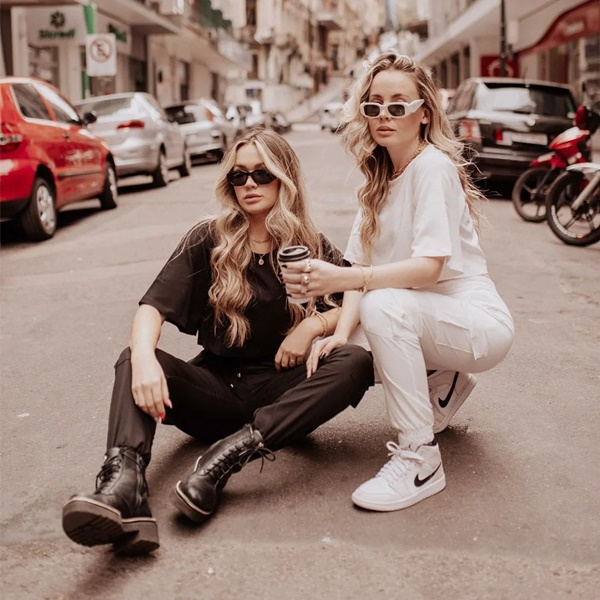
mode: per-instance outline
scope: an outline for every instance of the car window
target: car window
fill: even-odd
[[[482,110],[514,112],[520,114],[534,114],[548,116],[558,116],[567,118],[569,113],[575,110],[574,102],[569,90],[561,88],[553,88],[546,86],[502,86],[490,84],[485,84],[478,87],[475,99],[475,108]]]
[[[24,83],[22,84],[13,84],[12,89],[19,109],[23,116],[27,118],[52,120],[46,106],[34,85]]]
[[[139,97],[141,104],[143,104],[148,112],[164,120],[169,120],[165,112],[154,97],[148,94],[144,94]]]
[[[114,116],[118,118],[131,118],[135,112],[133,97],[127,97],[123,98],[117,98],[99,99],[78,103],[79,113],[91,112],[93,111],[97,117],[108,116]]]
[[[170,119],[181,125],[182,124],[207,121],[209,120],[207,116],[206,111],[202,106],[196,105],[187,105],[185,106],[177,106],[165,108],[166,112]]]
[[[65,99],[48,87],[44,85],[40,85],[36,87],[40,93],[51,106],[56,118],[58,121],[71,124],[81,122],[77,112]]]
[[[454,96],[451,100],[449,105],[448,112],[460,112],[467,111],[469,108],[473,90],[473,84],[466,83],[459,87],[456,92]]]

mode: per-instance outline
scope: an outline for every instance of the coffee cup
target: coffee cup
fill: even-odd
[[[310,258],[310,252],[307,246],[298,245],[296,246],[290,246],[280,249],[278,253],[278,261],[280,265],[288,264],[305,260]],[[296,298],[288,297],[288,302],[295,304],[303,304],[309,301],[311,297],[306,297]]]

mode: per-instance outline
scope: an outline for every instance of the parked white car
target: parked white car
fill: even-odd
[[[261,103],[256,100],[252,100],[244,104],[238,104],[237,107],[245,127],[262,126],[266,126],[266,117],[263,112]]]
[[[340,126],[343,104],[342,102],[332,102],[324,105],[320,112],[320,121],[321,129],[324,130],[328,129],[332,132],[337,132]]]
[[[193,102],[187,102],[166,107],[165,110],[170,119],[177,123],[184,134],[187,148],[192,159],[201,158],[213,159],[219,161],[223,156],[227,148],[226,135],[214,120],[206,107],[199,103]]]

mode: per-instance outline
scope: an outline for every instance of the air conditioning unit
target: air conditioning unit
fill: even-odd
[[[159,11],[162,15],[169,16],[177,16],[185,14],[185,10],[186,0],[160,0],[158,4]]]

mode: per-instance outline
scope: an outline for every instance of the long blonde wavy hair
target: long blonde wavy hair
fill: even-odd
[[[214,188],[221,210],[217,217],[209,220],[211,233],[215,241],[215,246],[211,253],[212,284],[209,290],[209,300],[215,311],[215,328],[219,325],[226,327],[226,343],[230,346],[242,346],[250,333],[250,325],[244,313],[255,297],[247,276],[248,267],[253,259],[249,235],[250,221],[238,202],[233,188],[226,178],[235,164],[238,149],[245,144],[253,144],[261,157],[265,167],[279,180],[280,185],[277,200],[266,218],[265,225],[276,249],[294,245],[304,245],[308,247],[313,257],[322,258],[321,238],[308,214],[306,189],[297,155],[285,139],[273,131],[255,127],[244,131],[236,140],[222,160],[222,167]],[[288,303],[294,326],[306,315],[306,311],[314,308],[315,302],[313,298],[305,307]],[[277,272],[277,265],[269,260],[270,267]]]
[[[358,199],[363,212],[360,236],[365,255],[369,258],[373,241],[379,232],[379,214],[388,196],[389,182],[394,170],[392,161],[386,149],[376,143],[370,134],[367,119],[360,114],[360,104],[368,99],[373,79],[379,72],[392,69],[410,74],[417,88],[419,98],[424,100],[423,107],[429,117],[428,122],[421,125],[419,136],[421,140],[433,145],[447,155],[456,167],[466,198],[467,206],[477,228],[479,223],[478,203],[484,196],[471,180],[467,168],[470,163],[463,158],[464,144],[457,139],[444,111],[441,106],[435,84],[426,69],[407,56],[401,55],[394,51],[386,51],[377,57],[351,85],[349,99],[345,104],[342,120],[345,125],[342,135],[347,151],[354,156],[360,169],[366,180],[358,189]]]

